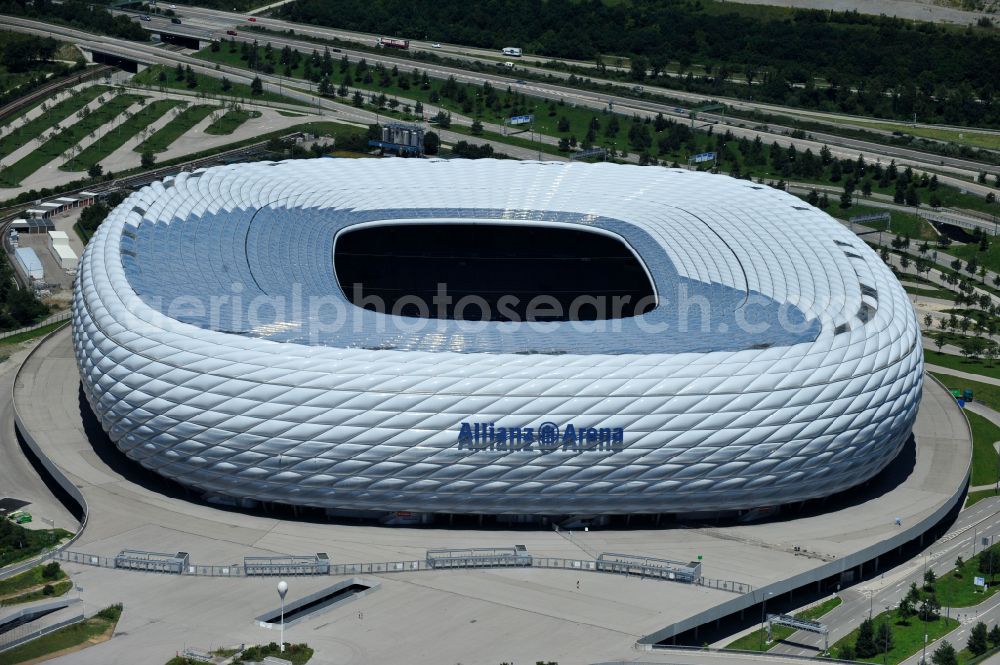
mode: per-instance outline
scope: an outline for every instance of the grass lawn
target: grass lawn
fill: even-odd
[[[217,78],[204,74],[197,74],[198,85],[194,88],[189,88],[186,80],[180,80],[176,78],[176,70],[162,65],[155,65],[135,75],[132,80],[134,84],[162,90],[169,89],[183,90],[193,94],[201,94],[235,101],[246,100],[257,102],[279,102],[299,106],[306,106],[303,102],[267,91],[259,95],[252,95],[249,84],[231,81],[229,90],[223,90],[222,74]],[[164,74],[165,80],[160,80],[160,72]]]
[[[115,119],[125,110],[141,98],[137,95],[125,94],[115,96],[96,110],[74,124],[69,126],[17,162],[0,172],[0,187],[18,187],[22,180],[64,153],[70,148],[76,145],[91,133],[99,133],[101,128]]]
[[[279,657],[289,661],[294,665],[304,665],[310,660],[314,653],[313,649],[304,644],[291,644],[286,642],[285,652],[280,652],[280,647],[275,641],[265,645],[247,647],[241,656],[235,659],[234,663],[239,663],[260,661],[269,656]]]
[[[55,105],[26,123],[17,122],[18,128],[11,133],[0,138],[0,158],[5,157],[39,136],[44,132],[79,111],[90,102],[109,90],[106,86],[94,85],[85,88]]]
[[[961,569],[954,569],[940,576],[935,583],[934,587],[938,600],[944,605],[957,608],[971,607],[980,603],[993,595],[999,587],[994,584],[1000,577],[1000,569],[993,572],[992,581],[988,574],[979,572],[978,564],[981,552],[964,562]],[[988,587],[987,592],[982,592],[980,587],[974,585],[975,576],[987,577]],[[990,550],[1000,548],[1000,544],[994,544]]]
[[[932,372],[932,375],[950,390],[963,390],[967,388],[974,390],[974,400],[979,402],[1000,412],[1000,386],[965,379],[942,373]]]
[[[53,579],[46,579],[42,573],[44,567],[40,565],[22,573],[0,581],[0,596],[8,596],[15,593],[32,587],[49,583],[59,580],[64,580],[68,577],[60,568]]]
[[[54,598],[59,597],[65,594],[73,587],[73,583],[68,580],[58,582],[50,583],[53,592],[45,594],[44,588],[34,590],[24,594],[11,597],[0,600],[0,606],[6,606],[27,603],[49,598]]]
[[[261,112],[257,111],[235,110],[230,110],[223,115],[208,126],[205,130],[206,134],[221,135],[226,135],[231,134],[240,126],[251,119],[261,117]]]
[[[0,520],[0,542],[4,543],[0,548],[0,568],[32,557],[55,545],[62,540],[73,535],[64,529],[42,530],[28,530],[7,520]]]
[[[155,153],[162,152],[168,149],[171,144],[181,136],[208,116],[219,107],[211,105],[196,105],[188,107],[179,113],[171,120],[143,142],[133,149],[137,152],[143,152],[149,150]]]
[[[844,119],[844,123],[888,131],[898,131],[905,134],[978,147],[996,150],[1000,149],[1000,133],[979,132],[974,129],[965,129],[959,130],[928,127],[915,127],[900,123],[857,120],[853,118]]]
[[[172,108],[182,103],[176,100],[157,100],[146,106],[118,126],[115,130],[89,146],[72,159],[63,164],[60,168],[67,171],[85,171],[108,156],[165,114]]]
[[[991,489],[992,490],[985,490],[969,493],[964,507],[966,508],[970,507],[983,500],[996,496],[1000,496],[998,493]]]
[[[977,242],[971,242],[966,245],[949,247],[945,252],[961,259],[967,263],[970,259],[974,259],[979,266],[985,265],[989,270],[996,272],[1000,272],[1000,240],[995,240],[990,243],[989,249],[985,252],[980,252]],[[1000,209],[996,209],[996,213],[1000,214]],[[979,283],[978,277],[975,282]]]
[[[987,363],[984,359],[967,359],[963,357],[942,353],[932,350],[925,349],[925,361],[931,364],[949,368],[958,371],[983,375],[988,377],[1000,379],[1000,368],[992,362]]]
[[[882,622],[889,622],[892,628],[893,645],[888,654],[879,654],[871,658],[854,658],[860,662],[883,663],[883,656],[889,665],[897,664],[921,650],[924,644],[924,633],[928,635],[929,641],[933,641],[948,633],[959,625],[958,620],[941,617],[935,621],[925,622],[916,617],[909,619],[909,625],[902,625],[895,609],[881,613],[874,617],[875,628]],[[855,645],[859,630],[858,628],[831,646],[831,653],[836,655],[845,644]]]
[[[903,287],[906,292],[913,295],[930,298],[935,298],[954,301],[956,294],[953,292],[942,289],[923,289],[904,285]],[[901,279],[906,279],[906,274]]]
[[[966,414],[972,430],[973,440],[973,453],[970,485],[975,486],[995,483],[997,479],[998,463],[998,457],[993,444],[1000,440],[1000,428],[987,419],[966,410]]]
[[[581,141],[586,134],[591,119],[596,117],[602,127],[597,134],[597,143],[610,145],[617,140],[619,149],[626,147],[629,123],[628,116],[618,115],[619,131],[610,134],[606,131],[607,121],[612,115],[596,110],[519,94],[516,84],[511,86],[512,94],[518,95],[518,109],[513,108],[514,101],[512,97],[508,106],[506,87],[497,85],[496,93],[504,102],[498,110],[480,106],[481,119],[486,122],[501,123],[512,115],[530,114],[535,116],[534,129],[544,134],[559,137],[574,135]],[[363,75],[358,77],[356,65],[352,64],[350,70],[354,80],[349,88],[384,94],[390,99],[394,97],[439,106],[448,111],[474,117],[477,94],[481,97],[483,88],[479,86],[459,84],[470,101],[466,104],[443,96],[435,102],[430,101],[432,92],[440,91],[444,82],[440,79],[430,79],[430,88],[424,89],[418,84],[411,83],[406,87],[400,86],[399,79],[409,77],[415,69],[422,69],[416,62],[412,68],[403,67],[389,85],[380,87],[378,77],[365,84]],[[228,42],[223,42],[221,50],[214,52],[209,48],[202,49],[194,56],[212,62],[249,70],[247,61],[242,59],[239,48],[230,54]],[[305,65],[304,61],[291,71],[291,77],[299,87],[309,84],[303,78]],[[332,79],[338,86],[342,79],[339,60],[335,59]],[[559,132],[558,126],[561,118],[566,118],[568,129]],[[260,62],[265,62],[264,46],[259,46]],[[283,65],[277,64],[277,73],[281,72]],[[343,101],[350,103],[351,98],[349,94]],[[514,143],[501,136],[505,143]],[[374,66],[369,65],[369,70],[374,72]],[[322,47],[317,47],[318,52],[322,53]]]
[[[726,649],[758,651],[767,651],[796,632],[795,629],[785,626],[776,626],[772,630],[772,642],[768,644],[763,642],[766,638],[766,629],[759,629],[741,637],[726,645]],[[816,620],[841,604],[843,600],[838,596],[834,596],[817,605],[795,613],[796,617],[809,620]]]
[[[26,341],[45,335],[57,329],[62,326],[67,325],[68,321],[60,321],[54,323],[48,324],[39,328],[3,338],[0,338],[0,346],[17,344]]]
[[[470,126],[458,126],[454,125],[443,131],[451,131],[469,136],[469,143],[478,144],[488,140],[505,143],[535,151],[540,151],[544,154],[561,155],[568,156],[569,153],[561,153],[556,146],[533,141],[528,138],[522,138],[518,136],[503,135],[488,131],[484,131],[477,135],[472,134]],[[521,136],[526,137],[530,135],[526,133]],[[502,148],[496,152],[503,152]]]
[[[4,652],[0,653],[0,665],[14,665],[83,645],[88,642],[95,644],[110,638],[121,615],[122,605],[106,608],[93,617],[76,624],[67,626],[40,638],[36,639]]]
[[[846,220],[852,217],[867,214],[889,212],[890,216],[889,232],[902,236],[907,236],[914,240],[935,240],[939,237],[929,222],[915,214],[902,212],[860,204],[854,205],[847,209],[841,209],[831,197],[831,206],[826,211],[836,218]],[[862,225],[877,229],[884,229],[884,222],[869,222]]]

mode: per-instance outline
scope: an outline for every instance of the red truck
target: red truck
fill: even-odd
[[[409,47],[409,41],[407,40],[379,37],[376,43],[377,46],[407,50]]]

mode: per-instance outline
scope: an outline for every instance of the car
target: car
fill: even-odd
[[[250,22],[256,22],[258,18],[254,17],[248,17],[247,21],[248,20]]]
[[[140,17],[142,21],[151,21],[151,17],[148,15],[144,15]]]
[[[520,84],[522,85],[526,83],[525,80],[521,79],[519,79],[515,81],[515,84]]]
[[[226,33],[228,35],[236,36],[237,35],[237,31],[235,30],[227,30]]]
[[[181,24],[182,22],[180,18],[179,18],[173,17],[175,18],[171,18],[171,23],[176,24]]]
[[[441,48],[441,44],[439,43],[435,43],[431,44],[431,47],[437,49],[437,48]]]

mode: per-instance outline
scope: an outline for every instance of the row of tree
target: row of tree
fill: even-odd
[[[1,0],[0,5],[0,14],[7,14],[45,21],[53,21],[88,31],[134,41],[149,41],[149,35],[141,26],[126,15],[113,16],[107,8],[84,0]]]
[[[963,30],[891,18],[814,10],[730,10],[715,3],[638,0],[615,2],[564,0],[491,0],[474,4],[458,0],[440,0],[416,11],[404,0],[344,0],[335,4],[320,0],[300,0],[280,7],[283,18],[393,36],[441,41],[498,49],[513,45],[544,56],[598,61],[609,77],[619,76],[663,85],[818,108],[844,108],[893,117],[911,117],[915,111],[923,120],[1000,125],[1000,106],[993,72],[1000,70],[1000,40],[992,30]],[[623,73],[615,68],[623,62],[609,53],[630,58]],[[701,72],[691,73],[693,63],[701,65]],[[689,76],[677,78],[676,67]]]

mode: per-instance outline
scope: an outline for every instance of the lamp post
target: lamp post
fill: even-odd
[[[280,652],[284,653],[284,601],[288,588],[287,583],[283,580],[277,584],[277,590],[281,600],[280,637]]]
[[[765,633],[764,624],[766,613],[766,603],[768,598],[773,595],[773,592],[768,592],[764,595],[762,603],[761,626],[761,644],[760,651],[763,652],[764,650],[764,645]]]
[[[887,661],[887,655],[888,649],[889,639],[891,632],[891,626],[889,623],[885,623],[887,629],[885,635],[885,641],[883,653],[883,664],[886,665]],[[888,604],[885,608],[886,612],[890,611],[890,607]]]

